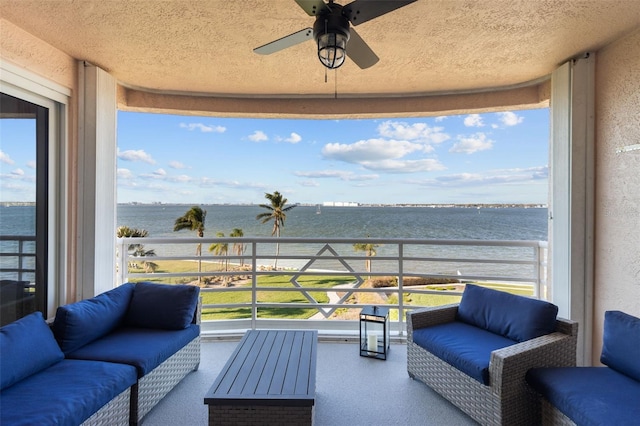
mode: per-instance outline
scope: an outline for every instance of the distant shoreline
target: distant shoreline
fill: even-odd
[[[435,208],[536,208],[547,208],[547,204],[529,203],[462,203],[458,204],[448,203],[397,203],[393,204],[359,203],[352,203],[348,205],[329,204],[296,203],[297,206],[311,207],[321,206],[322,208],[343,207],[399,207],[397,208],[408,207]],[[146,203],[132,202],[130,203],[120,203],[117,205],[148,205],[152,206],[156,205],[169,206],[190,206],[194,203]],[[259,206],[259,204],[251,204],[241,203],[237,204],[231,203],[216,203],[212,204],[198,204],[201,205],[224,206]]]
[[[324,208],[341,207],[396,207],[400,208],[407,207],[434,208],[474,208],[478,209],[485,208],[547,208],[547,204],[527,203],[463,203],[459,204],[449,203],[403,203],[387,204],[365,203],[350,203],[349,205],[331,204],[321,204],[297,203],[298,206],[315,207],[319,205]],[[130,205],[147,206],[190,206],[195,205],[228,206],[259,206],[259,204],[233,203],[216,203],[210,204],[188,203],[168,203],[154,202],[150,203],[132,202],[127,203],[117,203],[118,206]],[[35,206],[35,202],[22,202],[7,201],[0,202],[0,206],[4,207],[21,206]]]

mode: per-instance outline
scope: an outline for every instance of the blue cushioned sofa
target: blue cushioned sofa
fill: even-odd
[[[409,376],[425,383],[481,424],[490,425],[538,424],[540,420],[539,400],[523,379],[530,368],[538,366],[575,366],[578,323],[557,318],[558,308],[551,303],[478,286],[467,283],[460,304],[413,310],[407,314],[407,367]]]
[[[604,323],[603,346],[600,361],[606,366],[602,367],[543,368],[532,369],[527,373],[526,380],[542,397],[542,425],[614,425],[619,426],[640,424],[640,319],[619,311],[607,311],[605,315]]]
[[[144,283],[127,283],[93,298],[59,307],[53,324],[49,326],[38,311],[0,329],[0,374],[1,378],[0,409],[0,424],[5,425],[56,425],[101,424],[116,425],[137,424],[147,412],[190,372],[198,368],[200,359],[199,288],[193,286]]]

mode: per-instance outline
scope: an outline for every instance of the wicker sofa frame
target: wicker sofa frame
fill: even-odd
[[[129,425],[137,425],[147,413],[185,377],[191,372],[198,370],[200,362],[201,346],[201,340],[199,335],[146,375],[138,379],[137,383],[131,388]],[[199,298],[192,324],[201,324],[202,299]]]
[[[454,321],[456,317],[458,304],[430,308],[418,309],[407,314],[407,369],[410,377],[422,381],[455,405],[476,421],[484,425],[516,425],[539,424],[541,420],[540,402],[538,397],[527,385],[524,378],[527,371],[532,367],[545,366],[575,366],[578,323],[562,319],[556,321],[556,332],[520,343],[492,352],[489,366],[490,386],[484,385],[429,352],[413,342],[413,330]]]
[[[124,426],[130,423],[131,388],[127,388],[127,389],[114,398],[96,412],[81,424],[81,426],[105,426],[103,425],[117,426],[121,425]]]

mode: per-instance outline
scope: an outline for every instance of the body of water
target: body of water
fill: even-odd
[[[298,206],[288,212],[285,225],[281,232],[282,237],[323,238],[391,238],[493,240],[524,240],[547,241],[547,208],[464,208],[460,207],[442,208],[414,207],[323,207],[319,210],[314,206]],[[149,237],[166,238],[189,238],[197,236],[193,230],[173,231],[174,222],[191,207],[186,205],[136,205],[124,204],[117,207],[117,225],[147,230]],[[234,228],[241,228],[246,237],[271,237],[273,222],[261,223],[255,217],[266,210],[256,205],[203,205],[203,209],[207,211],[205,226],[205,237],[215,237],[219,231],[228,237]],[[470,258],[515,258],[522,255],[512,248],[494,247],[487,248],[446,246],[408,247],[405,255],[442,257],[446,256]],[[34,206],[0,206],[0,232],[4,235],[34,235]],[[158,256],[194,255],[194,248],[190,245],[178,245],[144,246],[148,249],[154,249]],[[511,266],[480,265],[476,273],[500,272],[512,274],[521,267]],[[397,255],[397,247],[378,247],[378,256]],[[298,254],[315,254],[319,249],[303,245],[294,248]],[[279,266],[298,267],[302,265],[283,263]],[[521,272],[528,276],[530,271],[517,271],[519,276]],[[2,250],[6,249],[8,243],[2,242]],[[10,259],[3,259],[3,265]]]
[[[377,207],[322,207],[319,215],[315,206],[298,206],[288,212],[284,227],[281,232],[282,237],[296,237],[357,238],[361,237],[386,238],[512,240],[547,240],[547,208],[479,208]],[[117,224],[147,230],[150,237],[195,237],[195,232],[186,230],[173,233],[174,220],[182,215],[191,207],[182,205],[118,205]],[[207,213],[205,224],[205,237],[215,237],[218,232],[223,232],[227,237],[235,227],[242,229],[245,236],[271,236],[273,222],[262,223],[255,218],[266,210],[258,206],[205,205],[201,206]]]

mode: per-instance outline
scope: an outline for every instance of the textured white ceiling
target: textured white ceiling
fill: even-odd
[[[342,96],[400,95],[484,89],[522,84],[546,76],[561,63],[584,52],[596,50],[640,26],[640,0],[421,0],[356,27],[358,33],[380,57],[380,62],[364,71],[348,60],[337,72],[330,71],[325,84],[325,70],[317,59],[314,42],[309,41],[269,56],[253,54],[253,48],[312,25],[314,19],[304,13],[293,0],[165,0],[0,0],[0,16],[74,57],[86,60],[107,70],[126,86],[170,93],[195,93],[237,97],[270,96],[284,97],[329,96],[337,90]]]

